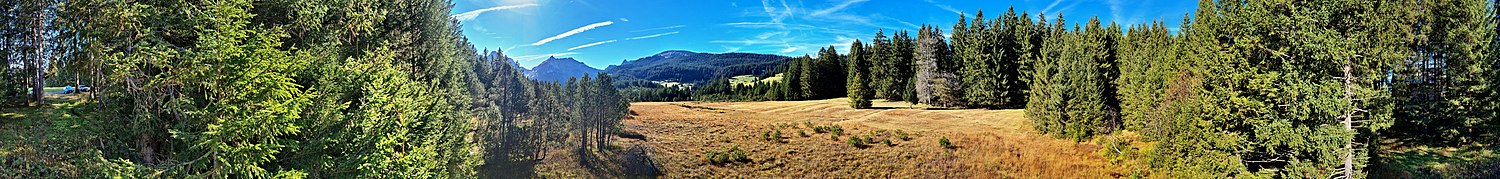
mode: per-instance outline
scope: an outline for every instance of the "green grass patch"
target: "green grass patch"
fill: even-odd
[[[784,77],[783,78],[783,73],[778,73],[774,75],[774,76],[763,79],[760,79],[759,82],[768,83],[774,83],[781,82]]]
[[[735,76],[730,79],[730,83],[733,85],[755,86],[754,85],[761,80],[757,77],[752,75],[741,75],[739,76]]]
[[[99,163],[98,150],[95,150],[90,141],[97,141],[97,131],[102,131],[102,127],[75,114],[88,111],[79,109],[86,104],[65,98],[49,98],[47,105],[33,107],[15,106],[0,108],[0,145],[0,172],[0,178],[8,178],[5,176],[51,176],[65,178],[83,178],[96,171],[94,164]]]
[[[1476,144],[1451,147],[1419,146],[1403,147],[1386,150],[1377,158],[1378,162],[1374,164],[1374,169],[1371,173],[1372,178],[1500,178],[1500,146]]]

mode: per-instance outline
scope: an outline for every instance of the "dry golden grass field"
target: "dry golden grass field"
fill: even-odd
[[[1093,142],[1077,142],[1040,135],[1031,127],[1022,110],[934,110],[912,109],[905,103],[876,101],[874,109],[851,109],[844,98],[812,101],[738,102],[702,103],[694,102],[645,102],[631,104],[632,117],[624,121],[624,130],[644,135],[645,139],[619,139],[618,146],[643,146],[658,164],[663,178],[1116,178],[1131,175],[1131,164],[1112,164],[1095,152],[1102,149]],[[748,160],[739,162],[715,163],[707,155],[711,152],[728,152],[732,147],[741,149]],[[839,126],[843,131],[841,135],[826,131],[822,133],[814,131],[821,126]],[[850,144],[850,136],[873,141],[860,146]],[[942,138],[949,138],[953,147],[942,147],[938,141]],[[773,136],[779,131],[781,137],[768,139],[767,132]],[[901,132],[908,138],[903,141]]]

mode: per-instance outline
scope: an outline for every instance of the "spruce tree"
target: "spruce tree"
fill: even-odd
[[[851,108],[860,109],[871,108],[871,99],[874,98],[872,89],[870,89],[869,66],[868,60],[869,56],[865,46],[859,40],[855,40],[851,45],[845,67],[847,71],[846,93],[850,101]]]
[[[1038,26],[1038,32],[1044,36],[1039,52],[1033,60],[1035,70],[1030,85],[1030,91],[1025,111],[1028,118],[1033,121],[1033,127],[1045,133],[1062,131],[1064,125],[1060,122],[1064,118],[1062,99],[1064,94],[1061,93],[1064,78],[1060,77],[1063,62],[1062,55],[1068,42],[1063,40],[1069,32],[1062,26],[1063,22],[1061,16],[1059,15],[1055,26],[1046,24],[1044,15]]]
[[[868,69],[870,73],[869,77],[871,80],[871,88],[874,92],[875,99],[888,99],[897,98],[898,93],[890,93],[888,86],[891,84],[889,80],[892,73],[891,69],[892,67],[890,61],[893,57],[890,51],[891,47],[891,42],[884,34],[883,29],[880,29],[872,40],[872,47],[869,53],[871,57],[869,60],[871,65]]]
[[[900,100],[909,102],[914,104],[917,103],[914,80],[916,67],[914,59],[915,51],[915,39],[910,36],[908,32],[903,30],[896,33],[892,39],[892,48],[887,49],[892,57],[889,63],[889,84],[892,86],[887,86],[888,90],[895,94],[900,94],[894,99],[887,100]]]
[[[955,56],[962,64],[958,74],[964,87],[964,101],[968,102],[967,106],[974,107],[999,107],[1004,100],[1006,92],[999,80],[1007,78],[998,73],[1000,69],[995,62],[1001,57],[993,52],[994,44],[1003,43],[987,37],[994,36],[989,29],[998,27],[992,27],[988,25],[989,20],[983,18],[982,10],[973,18],[973,23],[963,27],[967,24],[960,17],[960,23],[956,24],[953,31],[953,36]]]
[[[803,100],[803,81],[804,66],[802,58],[787,58],[788,62],[783,73],[783,88],[781,91],[783,100]]]

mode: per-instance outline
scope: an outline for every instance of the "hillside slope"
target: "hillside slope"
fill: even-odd
[[[750,74],[758,74],[773,73],[776,68],[783,65],[787,62],[784,56],[763,54],[739,53],[727,53],[721,54],[703,53],[675,50],[663,52],[650,56],[623,62],[619,65],[607,67],[605,71],[615,75],[627,75],[639,79],[651,81],[675,81],[691,83],[700,83],[716,78]]]

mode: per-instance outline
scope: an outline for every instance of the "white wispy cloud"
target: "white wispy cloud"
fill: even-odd
[[[538,4],[520,4],[516,5],[511,5],[499,6],[481,9],[475,10],[453,15],[451,17],[460,21],[467,21],[475,19],[479,15],[486,12],[500,10],[514,9],[518,8],[535,7],[540,5]]]
[[[606,21],[602,22],[591,24],[571,30],[555,36],[543,39],[531,44],[533,46],[539,46],[547,43],[552,41],[564,38],[580,33],[600,27],[610,25],[614,23],[613,21]]]
[[[962,12],[964,11],[959,10],[948,5],[938,3],[933,0],[925,0],[926,2],[946,11],[952,12],[961,15],[965,14]]]
[[[780,32],[774,31],[772,32],[767,32],[760,34],[756,36],[755,35],[756,39],[767,39],[774,36],[779,36],[788,34],[788,32]]]
[[[898,23],[899,23],[913,29],[919,29],[920,27],[919,25],[909,22],[895,18],[888,17],[882,16],[878,16]]]
[[[670,26],[654,28],[637,30],[631,31],[629,32],[639,32],[650,31],[663,30],[674,29],[679,28],[686,27],[686,25],[676,25],[674,26]]]
[[[1079,2],[1075,2],[1071,3],[1067,6],[1065,6],[1059,9],[1055,9],[1058,5],[1062,4],[1065,0],[1057,0],[1045,7],[1041,12],[1041,13],[1046,14],[1055,14],[1058,12],[1067,11],[1080,4],[1082,4]]]
[[[788,47],[778,51],[781,53],[788,53],[793,52],[799,49],[796,47]]]
[[[679,33],[678,31],[674,31],[672,32],[662,33],[649,35],[636,37],[627,38],[627,40],[636,40],[652,38],[675,34]]]
[[[864,34],[864,32],[860,32],[848,30],[823,27],[801,24],[792,24],[769,22],[735,22],[731,23],[725,23],[721,25],[739,28],[762,28],[779,29],[782,34],[794,30],[814,30],[819,32],[841,34]]]
[[[1055,7],[1064,1],[1065,0],[1057,0],[1052,3],[1046,6],[1041,12],[1042,13],[1046,13],[1051,12],[1051,9]]]
[[[816,16],[820,16],[839,11],[848,7],[852,5],[860,3],[866,2],[869,0],[847,0],[832,7],[816,11],[810,14]]]
[[[567,49],[569,51],[577,50],[578,49],[590,47],[604,44],[608,43],[612,43],[618,41],[616,40],[608,40],[604,41],[596,42],[593,43],[577,46]]]
[[[852,46],[852,43],[857,39],[844,36],[837,36],[834,43],[829,45],[832,46],[841,48],[846,49]]]

